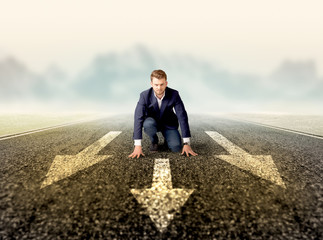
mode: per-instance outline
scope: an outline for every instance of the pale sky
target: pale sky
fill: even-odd
[[[73,74],[89,64],[96,55],[113,51],[123,51],[139,43],[166,54],[173,52],[187,54],[211,61],[225,69],[240,72],[262,74],[269,74],[286,59],[300,61],[312,60],[316,62],[319,74],[323,77],[323,0],[270,0],[266,1],[256,0],[197,1],[171,0],[158,1],[148,0],[125,1],[93,0],[57,0],[53,1],[39,0],[20,1],[16,0],[0,0],[0,58],[7,55],[12,55],[27,65],[33,71],[43,71],[50,64],[57,64],[67,71]]]

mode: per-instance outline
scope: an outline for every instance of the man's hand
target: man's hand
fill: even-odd
[[[197,156],[198,154],[193,151],[189,145],[184,145],[183,148],[181,155],[183,155],[185,153],[188,158],[189,156],[190,153],[192,156]]]
[[[138,159],[141,155],[146,156],[143,154],[142,147],[140,146],[135,146],[133,153],[132,153],[127,157],[131,158],[129,157],[133,158],[137,157]]]

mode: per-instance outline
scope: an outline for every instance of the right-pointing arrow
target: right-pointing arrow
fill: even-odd
[[[228,152],[232,155],[216,155],[216,157],[221,159],[231,164],[249,172],[262,178],[270,181],[286,189],[286,187],[273,160],[270,155],[251,155],[242,149],[235,145],[223,136],[215,131],[204,131]]]

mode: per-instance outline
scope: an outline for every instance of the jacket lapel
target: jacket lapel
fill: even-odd
[[[153,106],[156,112],[159,113],[160,110],[159,109],[157,100],[155,96],[154,97],[154,93],[152,90],[152,93],[150,97],[150,102],[152,103],[148,106],[151,107]]]
[[[164,112],[169,100],[168,91],[167,92],[168,88],[166,88],[165,93],[165,95],[162,101],[162,104],[160,110],[160,117],[162,116]]]

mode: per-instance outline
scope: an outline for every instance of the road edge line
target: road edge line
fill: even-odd
[[[73,122],[62,124],[56,125],[49,127],[42,128],[36,129],[34,129],[27,131],[19,133],[4,135],[0,136],[0,141],[9,139],[22,136],[31,134],[44,131],[50,130],[52,129],[64,127],[76,124],[92,121],[100,119],[105,117],[101,116],[103,117],[98,117],[94,118],[81,120]]]
[[[273,125],[264,124],[247,120],[240,119],[236,118],[230,118],[228,119],[239,121],[248,123],[253,124],[270,128],[278,130],[280,130],[297,134],[301,135],[315,138],[323,140],[323,136],[314,134],[306,133],[301,131],[293,130],[281,127],[271,126]]]

